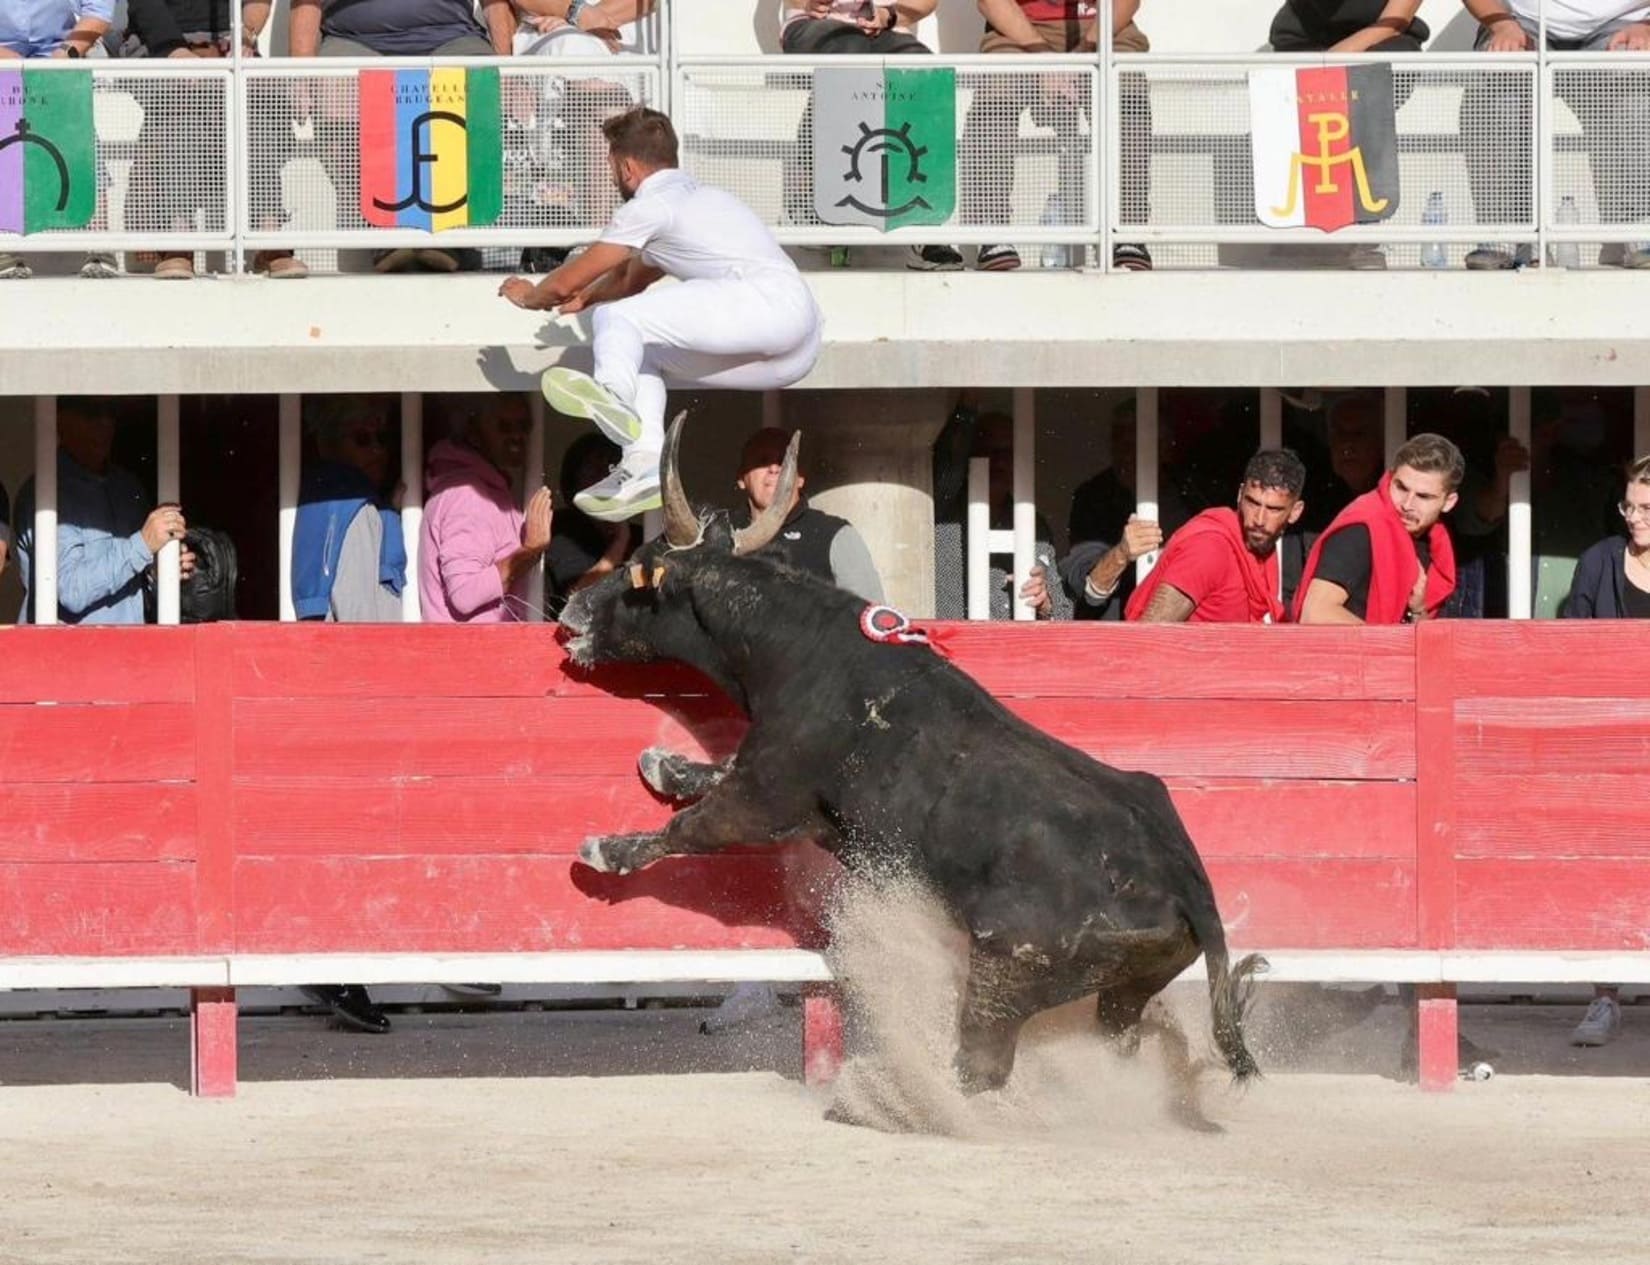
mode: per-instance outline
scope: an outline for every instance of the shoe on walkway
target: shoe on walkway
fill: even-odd
[[[13,253],[0,253],[0,280],[25,280],[32,277],[32,270],[22,258]]]
[[[114,254],[106,252],[88,252],[79,271],[80,277],[84,279],[108,279],[120,276],[120,270]]]
[[[605,478],[577,493],[574,498],[574,505],[590,517],[607,522],[623,522],[642,512],[662,508],[659,478],[659,454],[631,448],[618,465],[613,466]]]
[[[642,422],[635,412],[589,375],[577,370],[558,366],[545,371],[541,379],[541,389],[547,403],[558,412],[567,416],[591,420],[608,439],[622,447],[636,442],[642,435]]]
[[[1622,250],[1621,266],[1630,269],[1650,269],[1650,242],[1632,242],[1624,244]]]
[[[1112,255],[1113,269],[1121,271],[1149,271],[1153,269],[1153,261],[1146,247],[1140,244],[1120,243],[1114,245]]]
[[[155,265],[153,275],[156,279],[167,280],[193,280],[195,276],[192,254],[177,253],[165,255]]]
[[[1597,1047],[1605,1045],[1618,1035],[1621,1024],[1620,1003],[1614,998],[1606,996],[1595,997],[1582,1020],[1572,1032],[1570,1043],[1574,1046]]]
[[[956,271],[964,268],[964,259],[960,252],[954,247],[943,245],[931,245],[921,246],[913,245],[911,257],[906,264],[908,269],[920,271]]]
[[[976,263],[976,269],[982,271],[1005,271],[1018,269],[1021,265],[1021,258],[1017,250],[1011,245],[986,245],[979,248]]]
[[[267,275],[271,280],[284,279],[300,279],[309,276],[308,266],[290,251],[260,251],[255,254],[252,266],[252,273]]]
[[[362,1033],[383,1034],[390,1030],[391,1024],[383,1010],[372,1002],[365,988],[361,986],[320,985],[304,987],[300,990],[312,1000],[329,1009],[339,1025]]]

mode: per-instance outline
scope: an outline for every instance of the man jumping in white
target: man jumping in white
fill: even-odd
[[[658,462],[663,444],[667,378],[679,386],[763,391],[788,386],[808,374],[819,356],[822,319],[809,288],[771,234],[749,207],[722,190],[702,186],[678,168],[678,141],[667,115],[639,106],[604,123],[613,178],[625,200],[598,241],[537,284],[512,276],[498,292],[520,307],[569,314],[593,307],[594,375],[560,367],[546,371],[541,384],[547,402],[562,414],[591,420],[625,451],[608,477],[575,495],[575,505],[593,518],[618,522],[660,505]],[[648,288],[666,274],[682,283]]]

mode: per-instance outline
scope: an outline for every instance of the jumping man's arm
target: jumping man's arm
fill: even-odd
[[[500,286],[499,293],[517,306],[531,310],[553,310],[585,291],[610,273],[627,265],[633,254],[629,247],[611,243],[597,242],[589,246],[578,256],[547,275],[536,285],[519,277],[510,277]]]
[[[1195,604],[1191,598],[1170,584],[1165,582],[1159,584],[1153,593],[1140,617],[1140,622],[1187,622],[1195,609]]]

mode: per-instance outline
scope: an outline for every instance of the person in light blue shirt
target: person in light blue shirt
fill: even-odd
[[[50,57],[77,58],[87,56],[110,29],[116,7],[115,0],[3,0],[0,4],[0,59]]]
[[[148,509],[148,498],[132,473],[110,463],[116,422],[107,406],[95,399],[64,397],[58,403],[58,619],[65,624],[144,624],[145,594],[157,552],[169,542],[183,540],[188,527],[181,509],[174,504]],[[20,491],[15,519],[18,563],[25,596],[19,622],[35,623],[33,598],[35,485],[32,477]],[[185,548],[181,555],[181,575],[186,579],[193,571],[194,555]]]

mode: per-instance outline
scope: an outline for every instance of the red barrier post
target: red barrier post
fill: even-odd
[[[1454,627],[1447,621],[1423,623],[1416,628],[1416,753],[1417,941],[1420,948],[1446,950],[1456,946],[1455,734],[1456,687]],[[1442,1092],[1455,1088],[1458,1058],[1456,995],[1453,982],[1418,986],[1416,1026],[1420,1078],[1423,1089]]]
[[[191,1094],[201,1097],[233,1097],[236,1091],[238,1066],[236,993],[233,988],[191,990]]]
[[[803,1060],[804,1082],[810,1086],[828,1085],[837,1078],[844,1058],[844,1035],[842,1011],[838,994],[834,987],[826,986],[806,991],[803,997]]]

